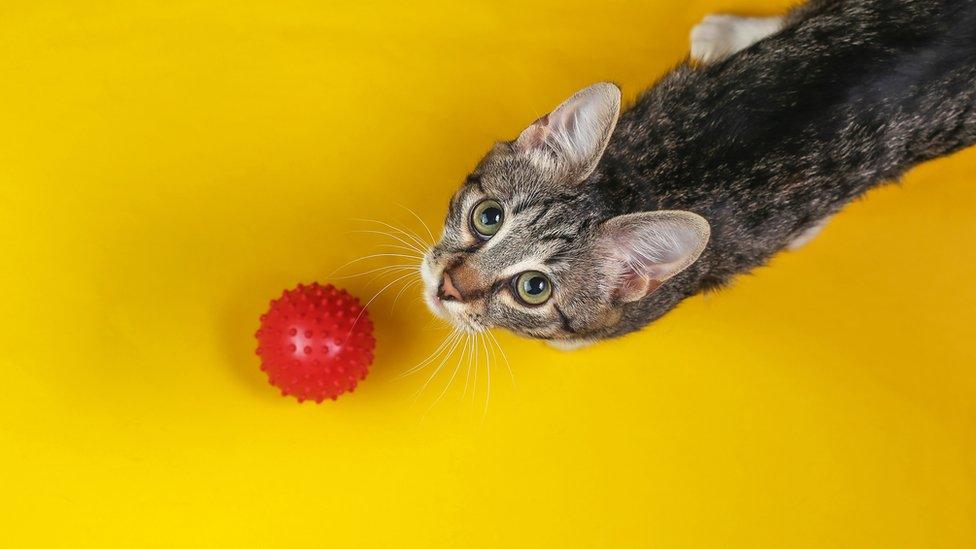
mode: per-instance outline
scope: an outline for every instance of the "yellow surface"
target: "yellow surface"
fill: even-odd
[[[438,225],[449,194],[495,138],[510,136],[579,87],[604,78],[618,81],[629,99],[684,55],[689,27],[710,11],[777,12],[785,1],[525,2],[485,0],[465,3],[325,2],[25,2],[0,9],[0,281],[4,290],[0,331],[0,544],[9,547],[287,547],[976,547],[976,283],[976,149],[928,165],[845,210],[808,249],[783,256],[719,294],[696,298],[644,333],[570,355],[500,333],[518,384],[496,363],[488,412],[482,420],[485,380],[463,395],[460,381],[426,414],[449,376],[442,375],[414,402],[425,376],[394,379],[423,358],[443,336],[411,293],[391,316],[392,292],[372,304],[379,342],[374,371],[356,393],[317,407],[278,397],[259,372],[252,335],[267,300],[298,281],[325,280],[337,265],[376,249],[382,238],[352,231],[367,228],[360,216],[418,227],[399,202]],[[380,286],[365,276],[341,283],[365,298]]]

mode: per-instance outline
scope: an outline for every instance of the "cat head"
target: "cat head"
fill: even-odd
[[[498,326],[528,337],[559,341],[582,341],[608,331],[620,319],[624,305],[644,298],[697,259],[709,238],[709,223],[694,213],[678,211],[645,212],[606,218],[599,194],[586,184],[607,146],[620,112],[620,92],[614,84],[602,83],[585,88],[522,131],[516,140],[495,145],[451,199],[441,240],[428,250],[421,265],[426,300],[433,313],[470,332]]]

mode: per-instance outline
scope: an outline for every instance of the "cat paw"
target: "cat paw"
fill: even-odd
[[[550,340],[546,343],[551,347],[558,350],[566,352],[574,351],[588,346],[593,344],[595,342],[583,340]]]
[[[793,251],[800,249],[814,239],[821,232],[832,216],[828,216],[815,224],[800,232],[786,245],[786,250]]]
[[[725,58],[779,31],[783,25],[783,17],[744,17],[722,14],[712,14],[704,17],[702,21],[691,30],[690,37],[692,59],[704,63],[711,63]]]

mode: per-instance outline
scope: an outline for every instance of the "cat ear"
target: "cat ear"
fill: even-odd
[[[617,121],[620,109],[620,90],[612,83],[597,83],[577,92],[549,114],[541,118],[520,133],[514,144],[515,150],[529,153],[534,160],[547,163],[555,163],[556,167],[577,182],[582,181],[592,173],[603,154]]]
[[[663,283],[689,266],[700,256],[709,239],[710,227],[707,221],[699,215],[684,211],[656,211],[624,215],[613,218],[603,225],[600,244],[601,251],[605,256],[606,275],[612,279],[615,286],[615,297],[624,302],[637,301],[655,290]]]

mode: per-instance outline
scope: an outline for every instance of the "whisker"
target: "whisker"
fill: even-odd
[[[398,375],[395,379],[401,379],[406,377],[423,369],[428,364],[434,361],[447,346],[449,346],[456,336],[460,333],[460,329],[454,328],[444,339],[436,349],[421,362]]]
[[[449,390],[455,379],[462,363],[466,355],[470,358],[473,341],[469,334],[465,341],[465,343],[451,376],[443,389],[428,408],[425,415],[431,411]]]
[[[405,240],[401,237],[388,232],[375,230],[357,230],[351,232],[366,234],[372,234],[385,236],[393,239],[408,247],[419,254],[425,253],[425,251],[409,241]]]
[[[330,278],[344,268],[356,263],[370,259],[385,257],[391,257],[413,259],[423,259],[412,255],[389,253],[376,253],[354,259],[345,263],[332,271],[329,275]]]
[[[362,306],[361,310],[351,325],[349,332],[343,340],[343,345],[348,339],[361,318],[362,318],[370,304],[392,285],[414,274],[412,271],[399,276],[387,284],[377,292]]]
[[[358,221],[362,221],[376,223],[398,232],[411,239],[416,243],[420,245],[420,248],[429,247],[431,244],[425,241],[415,234],[409,232],[404,229],[382,221],[370,219],[357,219]]]
[[[490,399],[491,381],[491,366],[489,362],[486,366],[486,394],[484,408],[482,414],[482,421],[483,423],[487,415],[487,412]]]
[[[471,402],[474,404],[477,393],[478,369],[479,361],[475,360],[473,364],[474,372],[472,378],[472,398]],[[481,339],[481,335],[479,331],[474,334],[479,341]],[[471,368],[471,364],[469,364],[469,371]]]
[[[429,227],[424,221],[415,211],[408,207],[401,204],[397,204],[402,208],[406,210],[421,223],[430,238],[431,245],[436,242],[437,239],[434,237]]]
[[[401,233],[409,236],[416,242],[420,244],[422,248],[427,248],[434,245],[433,238],[429,241],[426,240],[420,235],[415,231],[409,227],[405,226],[395,226]],[[416,213],[412,215],[416,217]],[[424,220],[421,220],[422,225]]]
[[[402,232],[412,237],[413,240],[417,242],[422,244],[422,247],[427,248],[434,245],[432,242],[429,242],[416,232],[408,227],[401,228]]]
[[[395,265],[392,265],[380,267],[368,270],[364,272],[355,274],[340,276],[342,277],[329,276],[330,279],[335,280],[344,280],[354,278],[356,278],[383,271],[416,270],[418,266],[414,265],[399,264]]]
[[[467,393],[468,388],[469,384],[469,380],[471,373],[471,363],[470,359],[468,365],[466,369],[465,378],[464,388],[460,398],[463,400],[464,397]]]
[[[477,365],[479,364],[481,356],[480,355],[479,345],[483,340],[483,335],[479,332],[475,333],[476,338],[472,342],[474,352],[472,357],[469,358],[468,369],[469,373],[473,365],[477,370]],[[472,403],[474,400],[474,396],[476,393],[473,387],[472,394]]]
[[[487,411],[488,401],[490,397],[491,381],[491,373],[492,369],[497,363],[497,357],[493,348],[490,344],[490,332],[486,331],[486,335],[485,340],[491,350],[491,354],[490,358],[486,358],[485,367],[487,378],[486,397],[485,410],[482,416],[482,422],[483,422]]]
[[[430,315],[430,317],[425,325],[423,329],[426,331],[437,329],[442,327],[445,325],[450,326],[450,324],[444,319],[438,316],[434,315]],[[422,295],[419,299],[423,300]]]
[[[460,342],[466,337],[466,333],[459,330],[449,351],[439,363],[435,369],[427,379],[423,385],[414,395],[414,400],[418,399],[420,395],[424,392],[431,382],[438,374],[440,372],[444,365],[453,354]]]
[[[398,302],[400,298],[403,294],[405,290],[414,286],[419,283],[422,283],[422,279],[418,278],[410,281],[402,287],[396,295],[390,310],[392,315]]]
[[[389,274],[399,273],[403,273],[405,278],[409,278],[409,275],[416,275],[419,280],[420,277],[418,269],[414,266],[409,266],[411,267],[386,270],[384,272],[380,272],[372,277],[366,282],[365,286],[368,287],[378,280],[381,280]]]
[[[506,353],[497,339],[494,334],[489,331],[486,331],[502,356],[504,360],[505,364],[510,376],[513,387],[517,389],[517,385],[513,371]]]
[[[416,255],[416,248],[409,248],[401,244],[391,244],[383,243],[385,244],[380,244],[376,247],[399,249],[398,250],[415,252],[413,256],[418,259],[423,259],[423,255]]]
[[[488,344],[490,332],[486,330],[483,337],[480,338],[483,347],[484,353],[486,370],[490,370],[492,359],[494,355],[494,351],[492,348],[489,354],[489,346]]]

